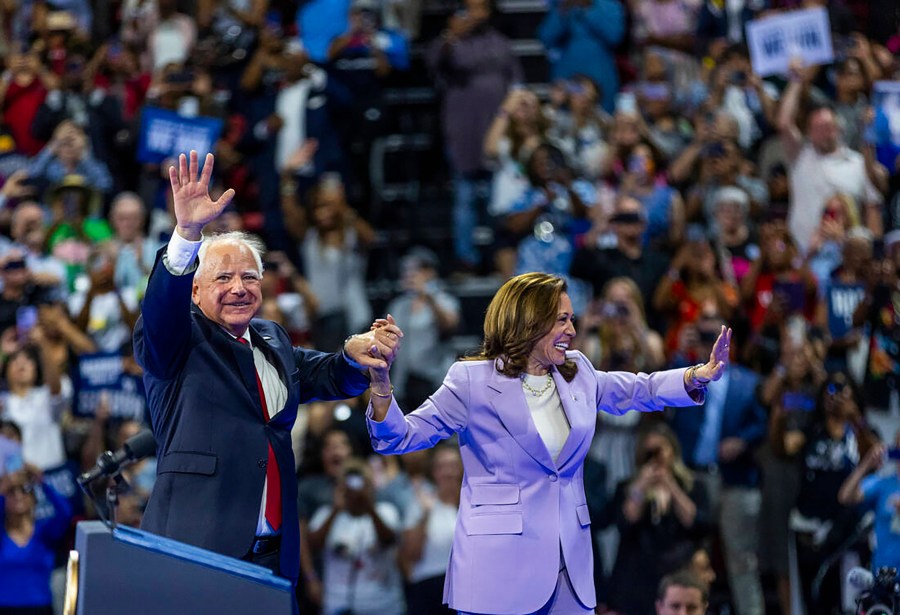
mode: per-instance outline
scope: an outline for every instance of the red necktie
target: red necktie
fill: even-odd
[[[268,459],[266,469],[267,486],[265,508],[265,517],[272,530],[277,532],[280,528],[282,519],[280,476],[276,459],[271,444],[268,444]],[[265,421],[268,422],[270,418],[265,395],[259,374],[254,367],[260,400]],[[242,344],[249,345],[248,341],[244,338],[235,338]]]

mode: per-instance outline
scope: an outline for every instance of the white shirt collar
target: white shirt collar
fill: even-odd
[[[248,345],[252,348],[253,344],[251,339],[249,326],[248,326],[241,338],[247,341]],[[233,339],[237,340],[239,338],[233,335],[232,333],[220,325],[223,331],[224,331]]]

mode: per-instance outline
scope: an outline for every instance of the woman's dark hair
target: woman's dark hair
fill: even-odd
[[[498,28],[499,20],[501,20],[502,16],[498,8],[497,0],[486,0],[487,8],[488,6],[489,16],[486,25],[502,32],[502,28]],[[467,4],[466,0],[457,0],[455,12],[463,11],[467,9]]]
[[[310,432],[306,434],[304,447],[298,473],[301,478],[310,475],[320,474],[324,472],[324,467],[322,461],[322,454],[324,450],[326,441],[333,435],[338,434],[345,438],[349,444],[351,457],[359,456],[361,448],[347,429],[332,425],[324,430],[321,434],[315,435]]]
[[[9,430],[16,436],[17,440],[21,442],[22,438],[22,432],[20,426],[15,422],[11,420],[0,419],[0,432],[5,430]]]
[[[577,82],[583,85],[588,84],[593,88],[596,95],[594,100],[598,101],[602,100],[604,94],[602,86],[590,76],[584,73],[576,73],[569,78],[569,81],[573,82]]]
[[[683,460],[681,446],[676,434],[668,424],[661,420],[652,420],[641,426],[638,431],[635,449],[635,460],[636,468],[640,468],[653,459],[656,455],[646,449],[646,440],[654,435],[659,436],[666,440],[672,449],[673,455],[672,473],[681,485],[688,491],[692,489],[694,482],[694,476]]]
[[[851,396],[861,415],[865,414],[865,399],[862,391],[850,377],[844,371],[836,371],[828,374],[817,392],[813,424],[817,425],[821,425],[825,418],[825,403],[827,399],[842,392],[848,387],[851,392]]]
[[[505,134],[506,134],[510,141],[512,158],[521,162],[530,152],[524,148],[528,136],[521,133],[519,121],[514,113],[512,114]],[[542,139],[546,136],[551,126],[550,120],[544,112],[539,100],[537,103],[536,131]]]
[[[685,243],[694,247],[691,251],[692,258],[684,265],[680,271],[682,278],[687,283],[694,281],[696,277],[689,265],[694,265],[699,263],[699,258],[705,250],[711,252],[715,260],[715,270],[717,274],[721,271],[720,257],[709,240],[702,238],[694,238]]]
[[[547,154],[551,166],[557,169],[565,169],[569,166],[564,153],[557,147],[547,142],[543,142],[534,149],[529,157],[526,167],[526,172],[529,182],[533,186],[539,186],[543,185],[544,179],[538,176],[534,168],[534,162],[537,155],[542,152]]]
[[[31,386],[41,386],[44,384],[43,367],[40,355],[38,349],[32,345],[27,345],[13,351],[6,359],[3,364],[2,371],[2,377],[8,387],[9,380],[8,375],[9,367],[13,360],[20,355],[29,358],[35,366],[35,381]]]

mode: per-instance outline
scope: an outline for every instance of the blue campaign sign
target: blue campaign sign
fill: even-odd
[[[54,468],[43,470],[43,482],[50,485],[59,495],[69,501],[73,514],[77,516],[84,514],[84,502],[81,491],[77,484],[76,479],[78,472],[77,464],[71,460],[64,464]],[[41,489],[37,489],[37,506],[35,512],[35,518],[40,519],[52,517],[54,513],[54,508]]]
[[[874,120],[867,130],[866,135],[868,142],[875,146],[878,160],[889,169],[894,169],[897,159],[900,154],[900,83],[891,81],[879,81],[874,83],[872,102],[875,113]]]
[[[195,149],[202,161],[206,153],[212,152],[215,144],[221,133],[223,126],[222,120],[208,117],[184,117],[175,112],[153,107],[147,107],[142,112],[137,155],[138,162],[159,163],[164,160]]]
[[[73,411],[76,416],[94,416],[104,394],[109,401],[111,416],[144,422],[146,407],[146,400],[142,382],[140,378],[125,372],[122,355],[116,353],[94,353],[80,356],[73,377],[74,390]]]

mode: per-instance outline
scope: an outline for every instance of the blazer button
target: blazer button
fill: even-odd
[[[259,468],[263,468],[263,469],[267,467],[267,460],[263,459],[258,459],[257,463]]]
[[[558,475],[554,473],[549,476],[549,480],[552,482],[556,482],[558,479]]]

